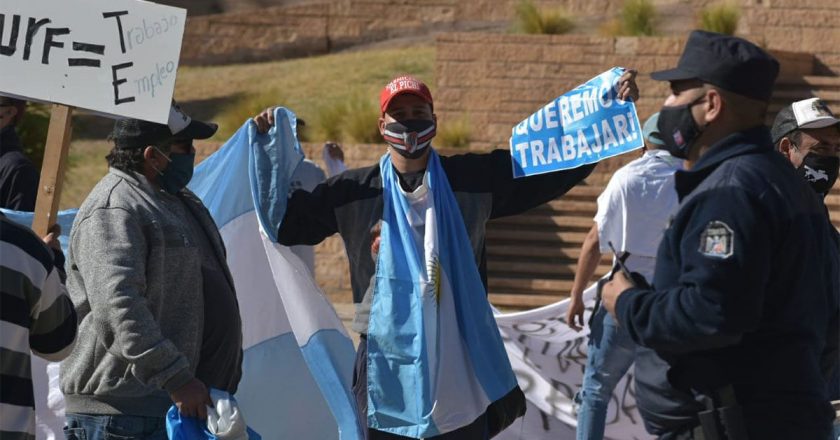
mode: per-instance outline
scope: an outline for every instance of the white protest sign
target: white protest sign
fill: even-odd
[[[500,440],[562,440],[575,438],[577,418],[574,396],[580,389],[586,364],[589,335],[589,325],[578,333],[568,327],[564,318],[570,302],[566,300],[536,309],[522,312],[495,315],[513,369],[527,400],[528,408],[525,417],[518,419],[496,438]],[[647,439],[652,438],[645,431],[634,397],[633,372],[632,368],[620,381],[613,391],[606,417],[605,439],[616,440]],[[594,307],[596,288],[594,284],[583,292],[586,323]]]
[[[3,0],[0,7],[0,94],[73,106],[116,117],[128,117],[166,124],[175,83],[186,16],[186,10],[137,0],[76,0],[50,1]]]
[[[634,103],[618,99],[619,80],[625,70],[621,68],[613,68],[591,79],[585,83],[551,101],[532,115],[513,127],[510,142],[514,178],[517,178],[573,168],[592,163],[642,147],[644,143],[641,134],[641,129]]]

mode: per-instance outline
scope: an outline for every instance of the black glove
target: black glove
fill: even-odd
[[[647,281],[644,276],[637,272],[631,272],[630,274],[632,278],[631,281],[634,285],[634,287],[643,289],[647,290],[651,289],[651,285]]]

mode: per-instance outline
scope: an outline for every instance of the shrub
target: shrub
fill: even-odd
[[[539,10],[531,0],[522,0],[516,7],[515,11],[516,15],[515,26],[517,32],[529,34],[562,34],[567,33],[574,28],[574,24],[571,18],[566,12],[561,9],[555,9]]]
[[[50,114],[50,105],[29,102],[27,105],[24,116],[18,124],[16,130],[21,140],[24,154],[31,160],[38,170],[41,168],[45,150],[45,145],[49,126]]]
[[[469,146],[471,139],[471,129],[468,114],[456,119],[446,121],[438,127],[435,143],[442,147],[461,148]]]
[[[342,125],[347,112],[346,104],[334,102],[317,108],[315,117],[318,129],[324,140],[343,141],[344,136],[342,132]]]
[[[354,97],[349,99],[346,105],[347,112],[343,118],[341,124],[343,132],[349,140],[360,143],[380,143],[382,140],[378,127],[379,112],[377,107],[370,99],[359,97]]]
[[[651,0],[626,0],[623,5],[620,13],[621,35],[632,36],[651,36],[656,34],[655,30],[656,10]]]
[[[700,28],[709,31],[733,36],[737,28],[740,15],[740,9],[736,4],[725,2],[706,7],[702,10],[700,18]]]
[[[655,24],[656,20],[656,10],[651,0],[625,0],[618,17],[604,22],[599,28],[599,32],[603,35],[614,37],[617,36],[650,36],[656,34]]]

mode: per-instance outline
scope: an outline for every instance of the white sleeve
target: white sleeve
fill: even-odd
[[[611,252],[609,245],[610,241],[617,250],[621,251],[624,244],[624,227],[626,223],[625,214],[625,198],[623,184],[623,174],[620,169],[613,176],[604,191],[597,199],[597,212],[594,219],[598,229],[599,249],[601,253]]]

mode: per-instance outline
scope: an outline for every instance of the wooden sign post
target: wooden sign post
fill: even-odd
[[[39,185],[32,229],[40,236],[45,236],[50,228],[56,221],[56,215],[58,210],[66,165],[72,129],[71,119],[73,108],[55,103],[52,107],[51,115]]]

